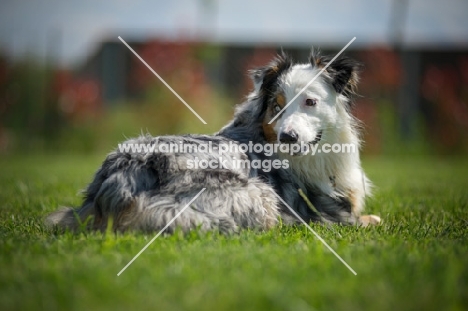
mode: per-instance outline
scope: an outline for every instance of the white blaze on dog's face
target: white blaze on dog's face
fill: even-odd
[[[282,95],[287,105],[294,97],[296,97],[287,107],[285,111],[279,116],[273,128],[277,135],[277,141],[283,143],[294,143],[315,144],[324,138],[323,135],[327,133],[327,129],[333,128],[336,124],[337,117],[336,100],[337,95],[333,88],[319,76],[298,96],[302,89],[318,74],[320,70],[307,63],[307,65],[295,65],[285,74],[279,80],[278,90],[281,97]]]
[[[295,144],[304,144],[313,145],[322,142],[333,143],[333,137],[341,125],[339,124],[347,115],[347,96],[354,91],[354,87],[357,82],[356,64],[350,62],[346,59],[336,61],[330,65],[326,71],[316,77],[328,60],[312,54],[310,63],[292,65],[289,59],[281,57],[268,69],[264,69],[263,84],[259,90],[263,87],[265,114],[263,120],[263,127],[266,140],[272,143]],[[270,124],[270,121],[287,105],[286,109]],[[307,87],[301,94],[301,91],[306,85]],[[294,100],[288,105],[293,98]],[[314,82],[310,83],[315,78]]]

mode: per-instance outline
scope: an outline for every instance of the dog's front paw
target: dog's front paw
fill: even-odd
[[[364,215],[359,217],[359,225],[363,227],[366,227],[370,225],[378,225],[381,223],[381,219],[379,216],[373,215]]]

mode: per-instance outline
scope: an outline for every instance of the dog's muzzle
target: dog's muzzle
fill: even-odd
[[[322,138],[323,131],[322,130],[318,132],[314,140],[308,143],[311,145],[314,145],[318,143]]]
[[[279,141],[282,143],[287,144],[292,144],[297,143],[298,139],[298,134],[293,130],[292,130],[288,132],[281,132],[279,137]]]

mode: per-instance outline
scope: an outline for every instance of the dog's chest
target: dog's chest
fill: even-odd
[[[333,196],[341,192],[344,187],[341,185],[337,176],[338,171],[334,166],[329,163],[309,161],[301,159],[294,159],[290,159],[290,169],[295,178],[297,178],[300,184],[304,185],[306,188],[317,189],[321,190],[325,194]]]

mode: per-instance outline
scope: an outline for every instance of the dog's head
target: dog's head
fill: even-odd
[[[259,117],[261,120],[265,138],[269,143],[295,144],[293,143],[316,144],[322,142],[336,143],[334,136],[339,134],[339,129],[345,126],[351,126],[347,120],[351,117],[348,109],[351,102],[351,96],[355,94],[357,86],[359,64],[348,58],[339,58],[330,63],[331,59],[312,51],[308,64],[293,64],[292,60],[285,54],[280,55],[269,65],[251,72],[255,87],[255,91],[260,101],[261,108]],[[319,75],[323,68],[326,69]]]

